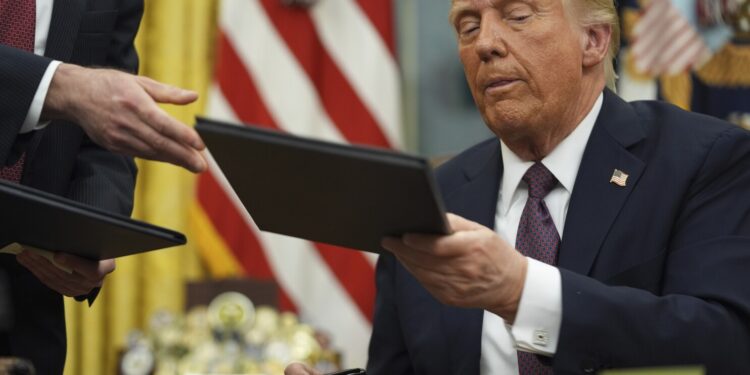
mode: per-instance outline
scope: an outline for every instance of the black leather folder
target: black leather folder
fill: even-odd
[[[0,247],[15,243],[53,252],[64,252],[95,260],[114,258],[183,244],[187,241],[183,234],[126,217],[112,214],[83,204],[28,187],[0,180]]]
[[[439,234],[447,233],[448,229],[442,201],[439,196],[429,163],[422,158],[375,148],[344,145],[315,140],[245,125],[228,124],[198,117],[196,128],[206,144],[211,154],[246,209],[261,230],[356,249],[379,253],[383,250],[379,243],[384,236],[398,236],[409,232]]]

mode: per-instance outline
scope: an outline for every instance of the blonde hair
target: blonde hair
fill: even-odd
[[[617,76],[615,71],[613,62],[618,52],[620,44],[620,30],[618,14],[613,0],[564,0],[569,6],[571,1],[575,1],[578,9],[577,18],[580,23],[583,27],[600,24],[605,24],[611,26],[611,36],[608,50],[604,64],[606,83],[609,88],[614,91],[616,90],[616,82]]]

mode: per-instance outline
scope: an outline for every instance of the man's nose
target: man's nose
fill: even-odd
[[[488,61],[494,58],[503,57],[508,54],[506,43],[504,36],[505,32],[502,26],[502,19],[498,16],[490,14],[482,17],[479,32],[475,46],[477,53],[482,61]]]

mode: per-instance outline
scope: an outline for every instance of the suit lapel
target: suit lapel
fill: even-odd
[[[644,168],[644,163],[629,152],[628,148],[643,139],[644,135],[637,116],[631,106],[609,91],[605,89],[603,106],[586,147],[570,201],[559,257],[558,266],[585,275],[589,273],[602,244],[610,228],[630,193],[634,188]],[[616,168],[629,175],[626,186],[621,187],[609,181]]]
[[[454,192],[446,196],[446,206],[448,211],[477,222],[490,228],[494,228],[496,205],[499,189],[499,183],[502,172],[502,165],[499,141],[489,143],[482,147],[464,163],[464,176],[467,181]],[[442,305],[441,320],[446,334],[445,341],[448,346],[447,350],[451,370],[450,374],[478,374],[481,351],[481,338],[483,315],[483,310],[450,307]]]
[[[74,48],[80,22],[85,6],[85,0],[61,0],[53,2],[53,10],[45,53],[46,57],[62,61],[69,61]]]

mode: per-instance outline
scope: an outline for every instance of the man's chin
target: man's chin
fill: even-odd
[[[491,106],[485,109],[483,116],[488,126],[494,131],[497,129],[510,129],[525,128],[529,121],[530,115],[525,109],[525,107],[516,100],[510,99],[500,101],[496,102]]]

